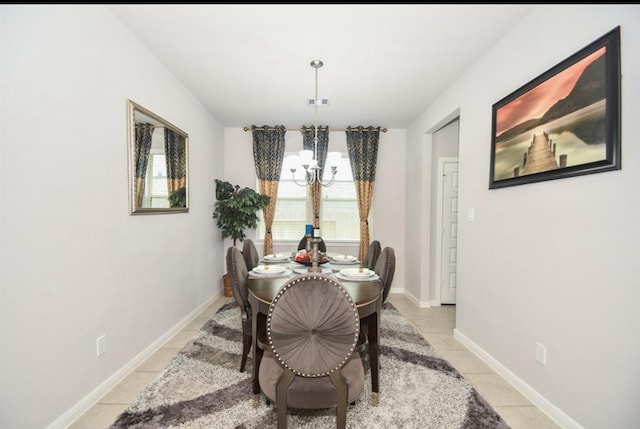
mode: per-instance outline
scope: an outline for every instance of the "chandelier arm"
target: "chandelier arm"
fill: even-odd
[[[334,182],[336,173],[336,169],[332,169],[332,175],[330,179],[326,182],[324,182],[320,181],[320,183],[323,187],[327,187],[331,186]]]
[[[308,180],[304,182],[298,182],[298,181],[295,177],[295,169],[291,169],[292,175],[292,179],[295,184],[299,186],[305,186],[309,185]],[[308,179],[308,175],[306,172],[305,175]]]

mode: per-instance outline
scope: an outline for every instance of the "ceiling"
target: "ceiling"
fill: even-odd
[[[281,124],[291,129],[314,124],[314,109],[307,101],[315,97],[315,69],[310,66],[311,60],[320,59],[325,63],[318,71],[318,98],[328,98],[329,105],[318,107],[318,124],[337,129],[360,125],[388,128],[406,128],[440,95],[523,18],[534,6],[530,5],[414,4],[390,5],[277,5],[238,4],[135,5],[119,4],[108,6],[206,107],[226,127]]]

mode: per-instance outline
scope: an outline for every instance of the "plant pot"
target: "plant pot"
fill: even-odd
[[[227,297],[232,297],[233,293],[231,285],[231,281],[228,275],[224,273],[223,277],[224,285],[224,296]]]

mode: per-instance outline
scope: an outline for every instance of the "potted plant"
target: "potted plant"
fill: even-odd
[[[182,208],[186,207],[186,187],[182,187],[172,192],[168,197],[169,203],[171,208],[177,207]]]
[[[234,185],[226,181],[216,179],[216,202],[214,208],[213,216],[217,221],[217,225],[221,230],[223,239],[228,238],[233,240],[234,248],[239,240],[241,242],[246,238],[245,229],[256,229],[258,220],[258,212],[263,209],[270,203],[270,196],[260,194],[250,188],[246,187],[242,188],[238,185]],[[225,292],[225,296],[232,296],[227,274],[224,275]]]

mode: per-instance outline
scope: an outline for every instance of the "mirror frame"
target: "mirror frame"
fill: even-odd
[[[128,150],[129,194],[129,211],[130,215],[148,214],[161,214],[188,213],[189,209],[189,138],[187,133],[161,117],[133,101],[127,98],[128,136]],[[136,111],[151,119],[154,125],[169,128],[184,138],[185,142],[185,173],[186,203],[185,207],[151,208],[140,208],[136,207],[135,150],[135,117]]]

